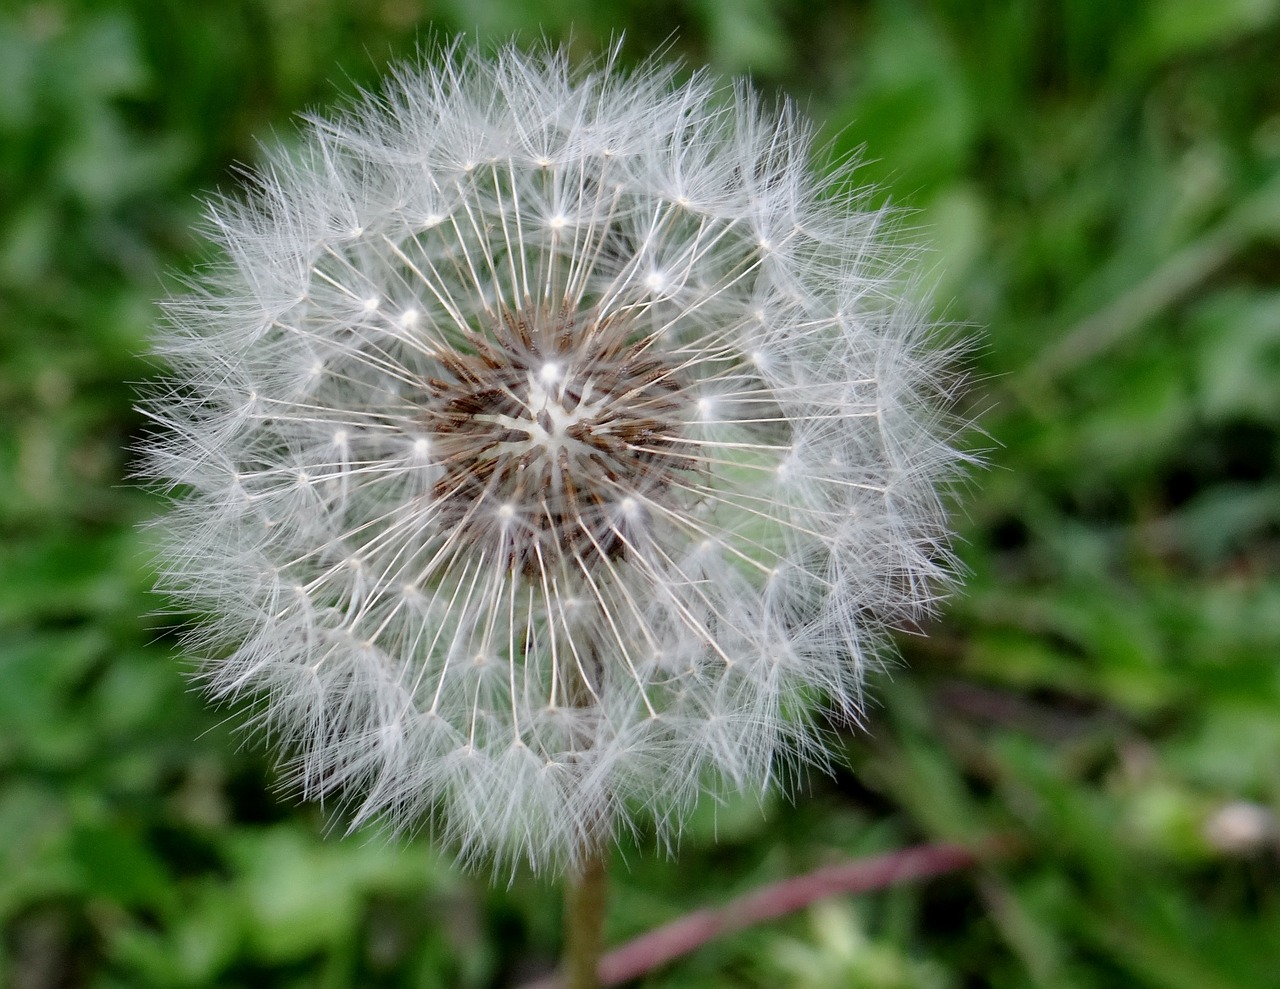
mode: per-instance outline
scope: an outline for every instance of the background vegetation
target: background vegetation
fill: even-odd
[[[126,481],[129,441],[140,426],[128,383],[152,373],[142,354],[166,273],[194,264],[200,192],[237,185],[235,169],[307,105],[331,105],[436,32],[563,37],[585,54],[624,29],[629,59],[670,40],[671,53],[791,94],[817,119],[839,154],[866,145],[862,177],[912,213],[913,237],[931,247],[940,312],[986,333],[969,399],[990,436],[992,468],[976,480],[958,519],[973,580],[926,639],[904,638],[905,668],[877,678],[868,729],[844,735],[851,772],[812,780],[794,804],[709,806],[695,818],[675,864],[640,846],[619,854],[611,941],[775,877],[912,842],[1011,832],[1023,843],[1015,859],[928,884],[816,907],[775,925],[722,941],[643,982],[650,987],[1133,987],[1245,989],[1280,986],[1280,96],[1280,4],[1273,0],[890,1],[822,4],[790,0],[94,0],[7,1],[0,10],[0,888],[0,984],[20,989],[219,987],[499,987],[543,970],[558,951],[558,891],[524,876],[497,890],[459,875],[424,842],[325,838],[324,811],[276,797],[267,758],[186,691],[173,630],[149,618],[147,557],[135,525],[158,505]]]

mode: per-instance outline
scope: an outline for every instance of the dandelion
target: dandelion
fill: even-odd
[[[574,69],[562,52],[472,54],[455,47],[397,72],[385,89],[332,118],[308,118],[298,149],[271,152],[246,200],[218,200],[208,214],[224,262],[197,275],[188,294],[172,301],[156,347],[173,371],[147,402],[156,426],[145,472],[176,495],[166,520],[164,587],[199,618],[191,642],[214,698],[258,697],[258,722],[289,754],[291,775],[304,797],[342,797],[354,826],[374,817],[408,829],[429,821],[468,860],[579,868],[616,830],[646,819],[667,839],[700,791],[759,790],[784,766],[824,760],[817,700],[856,716],[863,676],[890,626],[926,611],[947,568],[940,486],[961,462],[946,433],[947,352],[931,347],[928,319],[901,295],[899,266],[863,196],[812,169],[810,128],[788,107],[770,113],[746,85],[726,90],[701,74],[684,83],[656,63],[625,73],[612,57]]]

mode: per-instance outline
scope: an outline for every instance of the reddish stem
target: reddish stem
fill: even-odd
[[[918,846],[827,867],[753,890],[718,908],[700,909],[643,935],[604,955],[600,962],[599,979],[601,986],[614,986],[637,977],[691,951],[714,938],[789,913],[833,895],[866,892],[959,870],[1008,850],[1009,842],[997,839],[976,847],[949,843]],[[561,982],[554,975],[526,985],[523,989],[559,989]]]

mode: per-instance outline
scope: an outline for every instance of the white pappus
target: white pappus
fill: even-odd
[[[890,626],[926,611],[951,572],[942,490],[963,463],[948,414],[952,353],[935,344],[928,316],[902,295],[901,251],[887,245],[883,218],[839,169],[826,178],[813,167],[810,128],[788,107],[768,112],[745,84],[726,88],[699,74],[684,82],[656,62],[624,72],[614,54],[578,69],[557,49],[476,54],[454,45],[397,70],[386,88],[331,118],[308,118],[298,149],[270,152],[248,195],[212,204],[210,231],[223,256],[170,303],[155,348],[170,370],[147,394],[146,476],[174,496],[165,518],[162,587],[193,620],[189,643],[213,697],[257,696],[257,723],[281,743],[303,796],[341,795],[357,824],[374,816],[408,829],[430,820],[466,859],[561,869],[614,829],[648,819],[669,839],[698,792],[765,787],[783,763],[825,760],[817,699],[857,716],[863,675]]]

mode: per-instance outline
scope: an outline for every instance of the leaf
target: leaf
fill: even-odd
[[[1280,9],[1276,0],[1165,0],[1148,5],[1149,17],[1142,41],[1155,57],[1167,57],[1229,41],[1262,28],[1275,18]]]
[[[162,906],[172,895],[171,881],[166,870],[151,851],[147,843],[126,824],[116,820],[105,819],[78,823],[70,833],[69,856],[78,869],[82,886],[87,896],[107,899],[113,903],[126,906]]]

